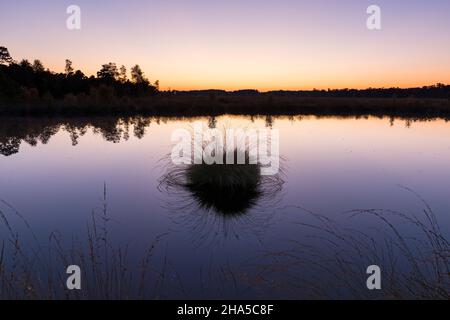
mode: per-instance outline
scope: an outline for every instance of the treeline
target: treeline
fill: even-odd
[[[102,65],[96,76],[86,76],[81,70],[75,70],[70,60],[65,61],[65,73],[55,73],[45,68],[40,60],[15,62],[5,47],[0,47],[0,115],[95,115],[199,116],[228,114],[265,115],[293,115],[304,114],[327,115],[356,115],[441,117],[450,118],[450,86],[439,83],[435,85],[407,89],[397,88],[339,89],[299,91],[278,91],[262,92],[252,89],[234,91],[214,90],[176,91],[172,90],[160,92],[158,81],[151,83],[137,64],[131,68],[129,77],[125,66],[118,67],[114,62]]]
[[[137,64],[130,69],[131,78],[128,78],[126,66],[119,67],[114,63],[109,63],[102,65],[96,76],[86,76],[81,70],[74,70],[72,61],[65,60],[65,73],[56,73],[46,69],[40,60],[29,61],[25,59],[19,62],[14,61],[6,47],[0,47],[0,103],[4,104],[39,103],[50,103],[56,100],[66,100],[66,104],[76,100],[94,103],[108,103],[112,99],[126,97],[143,97],[155,95],[159,89],[159,82],[151,83]]]
[[[270,94],[282,96],[283,95],[289,95],[303,97],[317,97],[340,98],[340,97],[347,98],[401,98],[438,99],[450,99],[450,85],[446,85],[441,83],[435,85],[412,88],[371,88],[358,90],[356,89],[333,89],[323,90],[301,91],[276,91],[270,92]]]
[[[357,89],[347,89],[310,90],[288,91],[282,90],[276,91],[260,92],[254,89],[249,89],[233,91],[217,90],[205,90],[183,91],[171,91],[172,94],[191,96],[211,95],[222,96],[253,96],[262,95],[284,97],[319,98],[401,98],[450,99],[450,85],[439,83],[434,85],[412,88],[379,88]]]

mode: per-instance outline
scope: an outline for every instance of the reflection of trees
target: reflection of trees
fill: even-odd
[[[216,128],[217,124],[217,120],[215,116],[211,116],[213,117],[209,117],[208,122],[208,126],[211,130],[212,129]]]
[[[5,156],[9,156],[18,153],[20,145],[21,140],[15,137],[9,137],[3,138],[3,136],[1,140],[0,138],[0,153]]]
[[[0,155],[9,156],[19,152],[22,141],[34,147],[40,143],[44,144],[48,143],[52,136],[61,130],[66,131],[69,135],[72,145],[76,146],[79,142],[80,137],[84,136],[89,129],[96,134],[101,135],[104,140],[115,143],[128,140],[130,136],[131,132],[136,138],[141,139],[145,136],[152,121],[158,125],[173,120],[182,120],[187,118],[181,117],[149,117],[139,116],[123,118],[122,117],[81,117],[59,118],[31,117],[8,117],[2,118],[0,126]],[[277,116],[250,116],[250,121],[255,121],[255,119],[264,119],[266,127],[272,128],[275,120],[286,118],[292,121],[300,121],[305,117],[301,116],[289,117]],[[405,126],[410,127],[414,121],[427,121],[426,119],[416,118],[389,117],[388,119],[393,126],[395,120],[401,120],[405,121]],[[208,117],[208,126],[211,128],[216,128],[218,119],[214,116]],[[187,117],[191,121],[202,118],[199,117]],[[340,119],[345,117],[341,116],[336,118]]]
[[[71,141],[72,141],[72,145],[75,146],[78,144],[78,140],[80,136],[82,136],[86,133],[87,129],[86,127],[81,128],[77,128],[77,127],[71,124],[66,124],[64,128],[69,133]]]
[[[265,122],[265,126],[268,128],[273,128],[273,125],[274,121],[272,116],[271,115],[267,115],[269,116],[266,116]]]
[[[150,122],[151,122],[149,118],[141,117],[136,117],[131,120],[134,127],[134,134],[138,139],[142,139],[144,137],[146,130],[146,128],[150,126]]]
[[[121,119],[107,118],[105,119],[97,120],[90,125],[93,126],[93,131],[98,134],[102,136],[104,140],[115,143],[119,143],[122,139],[123,133],[123,127],[120,120]]]
[[[50,118],[9,118],[3,119],[0,129],[0,155],[9,156],[18,153],[20,149],[20,145],[24,142],[34,147],[40,143],[47,144],[53,135],[62,130],[66,131],[69,135],[72,145],[75,146],[79,143],[79,139],[86,134],[89,129],[95,134],[101,135],[104,140],[115,143],[128,140],[130,136],[130,129],[132,126],[134,136],[140,139],[144,137],[147,129],[151,122],[150,118],[142,117],[121,118],[111,117],[99,117],[97,118],[66,118],[62,119]]]
[[[0,154],[7,156],[20,152],[19,151],[22,141],[27,143],[32,146],[36,146],[39,142],[45,144],[49,141],[50,137],[58,131],[60,126],[56,121],[49,122],[40,118],[31,120],[29,119],[14,119],[6,118],[0,127]]]

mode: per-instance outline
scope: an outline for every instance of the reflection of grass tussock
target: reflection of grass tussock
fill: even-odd
[[[262,194],[260,182],[261,181],[260,166],[257,164],[234,164],[224,165],[216,164],[208,165],[203,163],[191,165],[186,168],[186,181],[185,186],[191,193],[201,207],[208,209],[214,209],[216,212],[227,215],[238,214],[243,213],[255,205],[258,199]]]
[[[261,174],[262,165],[256,161],[252,161],[248,151],[241,151],[237,149],[224,151],[224,164],[208,164],[204,162],[197,164],[175,165],[167,158],[166,172],[160,179],[159,189],[168,195],[168,209],[173,212],[176,220],[181,224],[196,231],[194,233],[203,243],[210,234],[215,238],[220,235],[226,237],[229,233],[239,239],[242,228],[249,229],[256,235],[268,225],[272,215],[271,208],[278,203],[284,182],[282,169],[277,175],[267,176]],[[234,153],[234,159],[245,159],[244,164],[225,164],[228,152]]]
[[[184,193],[194,200],[198,207],[204,209],[213,211],[218,214],[225,215],[236,215],[243,214],[257,204],[259,200],[275,195],[281,189],[284,182],[280,175],[270,176],[261,176],[261,164],[256,161],[252,161],[248,151],[233,150],[224,152],[224,164],[207,164],[203,161],[201,164],[178,165],[169,164],[166,173],[160,181],[160,188],[164,188],[173,194],[177,194]],[[233,152],[235,161],[239,158],[245,159],[243,164],[226,164],[227,152]]]

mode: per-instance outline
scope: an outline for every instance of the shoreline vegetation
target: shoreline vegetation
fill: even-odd
[[[74,70],[72,61],[66,60],[64,73],[56,73],[46,69],[40,60],[15,62],[10,55],[8,49],[0,46],[0,116],[11,115],[28,115],[32,116],[47,115],[116,115],[120,116],[133,115],[166,116],[216,116],[225,114],[238,115],[356,115],[391,116],[433,118],[450,118],[450,85],[441,84],[407,89],[397,88],[340,89],[298,91],[277,91],[261,92],[252,89],[235,91],[213,90],[179,91],[160,91],[159,81],[151,82],[137,64],[130,69],[130,79],[125,66],[118,66],[112,62],[102,65],[96,76],[86,76],[81,70]]]

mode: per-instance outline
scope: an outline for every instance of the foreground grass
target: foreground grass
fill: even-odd
[[[327,217],[296,206],[284,209],[305,213],[306,218],[295,222],[302,236],[310,229],[312,242],[291,239],[283,251],[268,250],[263,258],[249,270],[244,266],[220,266],[220,283],[230,283],[236,288],[249,286],[260,292],[254,296],[263,298],[278,291],[280,297],[287,296],[299,299],[340,299],[344,298],[359,299],[450,299],[450,244],[429,205],[424,201],[422,215],[414,215],[383,209],[356,210],[349,212],[350,217],[372,217],[376,223],[381,222],[385,228],[378,228],[372,233],[350,228],[336,222]],[[158,236],[137,261],[128,257],[128,248],[113,244],[108,226],[110,219],[107,208],[105,187],[102,209],[98,212],[93,212],[85,238],[66,243],[57,232],[50,233],[47,244],[40,243],[27,221],[7,201],[1,203],[10,212],[0,211],[1,226],[7,231],[0,244],[0,299],[155,299],[172,296],[165,289],[164,283],[169,277],[166,267],[158,268],[153,259],[155,252],[165,235]],[[82,266],[83,290],[68,291],[65,286],[66,279],[65,268],[73,263]],[[382,268],[382,291],[373,293],[365,287],[366,267],[374,263]],[[204,291],[204,297],[216,297],[220,284],[208,283],[215,275],[210,274],[198,283],[212,291]],[[30,244],[13,228],[8,217],[12,214],[22,222],[31,240]],[[184,280],[176,273],[180,291],[188,298],[193,298],[189,294],[191,288],[183,286]],[[412,227],[411,234],[401,232],[406,224]]]
[[[107,208],[105,187],[102,210],[92,212],[92,220],[88,223],[85,238],[80,240],[74,239],[68,244],[59,232],[52,232],[48,237],[48,242],[44,244],[39,241],[32,228],[19,212],[6,202],[1,200],[2,205],[7,208],[12,216],[22,222],[27,234],[21,234],[13,228],[9,218],[4,211],[0,210],[0,220],[7,231],[7,236],[3,238],[0,244],[0,299],[118,299],[158,299],[159,289],[165,276],[164,271],[159,271],[151,268],[151,260],[156,246],[164,236],[163,234],[155,238],[137,262],[128,257],[128,246],[118,246],[113,244],[108,226],[111,219],[108,214]],[[82,273],[82,290],[68,290],[66,286],[66,280],[68,276],[65,271],[69,265],[77,265],[81,267]],[[28,242],[24,237],[30,238]]]
[[[304,220],[295,222],[302,234],[308,234],[309,241],[290,240],[289,250],[267,252],[267,257],[274,257],[275,263],[262,265],[267,278],[274,272],[283,272],[287,277],[275,283],[275,287],[299,293],[299,297],[321,299],[405,299],[450,300],[450,243],[447,237],[448,233],[442,230],[432,209],[414,190],[404,189],[412,193],[422,202],[423,208],[420,214],[408,214],[387,209],[358,209],[346,213],[350,219],[362,218],[370,220],[375,227],[368,230],[356,229],[301,207],[291,207],[303,214]],[[382,290],[368,290],[366,286],[366,268],[371,265],[378,265],[382,271]]]

